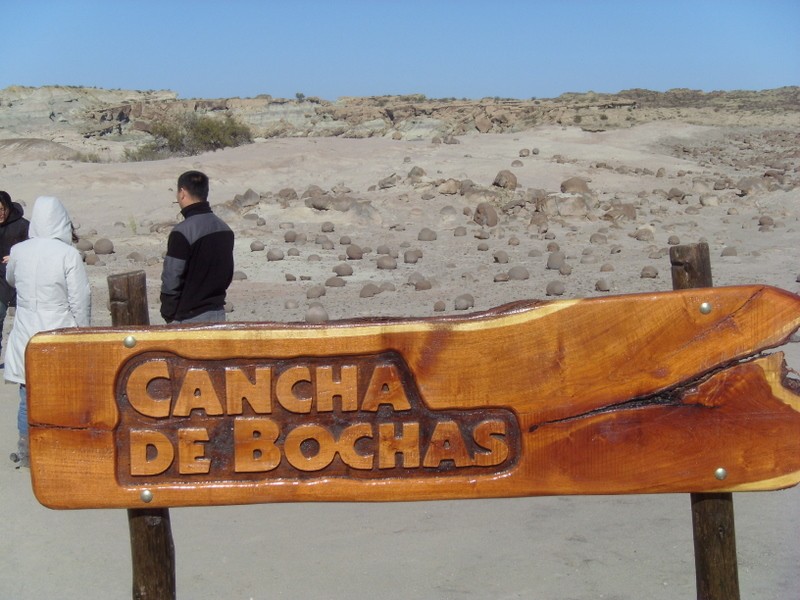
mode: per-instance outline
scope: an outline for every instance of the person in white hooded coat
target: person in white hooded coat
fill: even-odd
[[[72,225],[68,213],[60,201],[54,197],[43,196],[36,199],[30,220],[29,239],[12,247],[6,270],[6,281],[17,289],[17,306],[6,352],[4,377],[8,381],[20,384],[20,405],[18,415],[19,442],[17,454],[11,456],[24,466],[28,463],[28,439],[27,404],[25,384],[25,350],[30,338],[38,332],[60,328],[89,326],[91,313],[91,291],[82,257],[72,245]]]

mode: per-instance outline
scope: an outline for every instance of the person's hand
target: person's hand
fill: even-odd
[[[9,262],[10,256],[8,255],[3,257],[2,262],[3,264],[7,264]]]

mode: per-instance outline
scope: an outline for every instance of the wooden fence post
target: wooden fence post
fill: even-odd
[[[691,497],[697,596],[698,600],[740,600],[736,549],[733,498],[731,493],[692,493]],[[712,279],[709,248],[706,243],[670,247],[670,255],[673,289],[712,287]]]
[[[169,508],[157,508],[155,509],[128,509],[128,516],[131,545],[132,571],[132,600],[176,600],[174,545],[171,530]],[[109,289],[112,326],[149,325],[149,318],[146,288],[146,276],[144,270],[130,273],[109,276],[107,280]]]

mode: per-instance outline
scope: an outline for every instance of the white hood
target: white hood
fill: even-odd
[[[41,196],[36,199],[30,220],[29,233],[29,238],[39,238],[58,239],[70,245],[72,240],[72,228],[69,216],[61,202],[57,197]]]

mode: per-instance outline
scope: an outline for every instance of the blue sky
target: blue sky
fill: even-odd
[[[761,89],[800,84],[800,0],[590,1],[566,0],[458,0],[306,0],[150,1],[119,3],[92,1],[1,0],[0,89],[12,85],[74,85],[129,89],[171,89],[184,98],[250,97],[262,94],[293,98],[297,92],[332,100],[344,96],[421,93],[431,97],[554,97],[564,92],[612,92],[637,87],[661,91],[677,87],[706,90]]]

